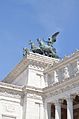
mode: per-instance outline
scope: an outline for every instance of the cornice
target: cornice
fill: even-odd
[[[5,88],[7,91],[7,89],[17,91],[21,92],[22,90],[22,86],[19,86],[15,85],[2,82],[0,82],[0,88]]]
[[[21,98],[22,94],[22,87],[14,85],[1,82],[0,83],[0,96],[9,97],[14,98],[18,99],[16,98]],[[1,98],[0,97],[0,99],[1,99]]]
[[[60,60],[53,58],[51,58],[47,56],[45,56],[35,53],[29,52],[31,53],[27,54],[28,55],[24,57],[19,64],[17,64],[15,68],[4,78],[5,79],[1,81],[3,82],[10,83],[15,79],[18,77],[16,76],[18,76],[26,69],[28,69],[26,68],[30,65],[34,65],[38,67],[43,67],[41,68],[49,67],[51,65],[52,66],[54,62],[58,62]]]
[[[17,92],[25,92],[25,93],[29,92],[33,92],[42,93],[43,92],[41,88],[36,88],[32,86],[19,86],[15,85],[2,82],[0,82],[0,89],[3,89]]]
[[[41,88],[37,88],[30,86],[24,86],[22,89],[24,93],[34,93],[42,95],[43,91]]]
[[[52,95],[54,95],[52,96],[60,94],[66,91],[72,90],[74,88],[79,87],[79,74],[77,74],[77,75],[69,78],[61,81],[52,85],[49,86],[43,89],[43,91],[44,95],[50,96],[49,95],[49,91],[51,96]]]
[[[53,65],[54,62],[58,62],[59,60],[60,59],[52,58],[47,56],[41,55],[37,53],[33,53],[31,51],[28,55],[27,53],[27,60],[28,58],[31,63],[34,62],[32,63],[38,63],[39,65],[39,63],[44,65],[49,64],[49,65]],[[31,61],[32,61],[33,62],[31,62]]]
[[[23,86],[25,87],[19,86],[14,85],[1,82],[0,83],[0,97],[1,95],[4,96],[15,98],[20,98],[25,95],[28,95],[26,96],[30,98],[33,97],[33,99],[35,95],[35,98],[41,99],[43,97],[48,96],[46,97],[57,95],[62,93],[73,89],[78,87],[79,89],[79,74],[75,75],[74,76],[64,80],[55,84],[54,84],[42,89],[41,88],[37,88],[29,86]]]
[[[37,88],[29,86],[25,86],[21,87],[23,86],[18,86],[14,85],[1,82],[0,83],[0,96],[9,97],[13,98],[20,99],[23,97],[25,96],[23,95],[28,95],[28,97],[33,95],[33,98],[35,95],[35,98],[38,97],[42,96],[43,92],[41,88]],[[0,99],[1,101],[1,97]]]
[[[42,100],[43,94],[43,90],[40,88],[36,88],[31,86],[27,86],[23,88],[24,95],[28,96],[26,97],[28,98],[40,100]]]
[[[15,78],[16,80],[16,77],[22,73],[28,66],[29,62],[27,58],[23,58],[20,62],[21,63],[18,63],[12,71],[2,80],[2,82],[11,83]]]

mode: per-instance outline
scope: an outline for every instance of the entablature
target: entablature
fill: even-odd
[[[60,82],[54,83],[56,84],[50,85],[50,86],[43,89],[43,92],[46,100],[52,100],[57,98],[61,99],[62,98],[63,99],[67,97],[67,95],[79,94],[79,74],[71,78],[69,78],[66,80]]]
[[[75,76],[79,73],[79,51],[76,51],[76,52],[71,55],[72,56],[66,57],[62,60],[61,59],[58,63],[54,63],[53,66],[45,70],[44,73],[46,76],[48,82],[48,86],[51,85],[55,84],[55,83],[63,81],[69,78],[71,78]]]

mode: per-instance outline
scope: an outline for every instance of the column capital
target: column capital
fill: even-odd
[[[74,94],[70,95],[66,95],[68,96],[65,98],[67,102],[72,101],[73,101],[73,98],[74,100],[76,95]]]
[[[57,99],[59,100],[55,100],[54,103],[56,105],[63,103],[63,99]]]
[[[77,93],[74,95],[78,96],[77,95],[79,96],[79,92],[75,92]]]

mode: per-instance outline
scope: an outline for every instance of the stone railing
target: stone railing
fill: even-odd
[[[46,78],[47,82],[48,85],[56,83],[62,81],[66,80],[64,79],[72,78],[79,74],[79,51],[76,51],[75,53],[70,56],[66,57],[58,63],[54,64],[55,65],[51,68],[45,71],[45,73],[47,80]]]
[[[59,69],[55,69],[53,75],[54,73],[54,80],[56,81],[60,81],[71,77],[76,76],[77,73],[79,73],[79,60],[72,63],[69,63],[62,67],[63,68],[60,67]]]

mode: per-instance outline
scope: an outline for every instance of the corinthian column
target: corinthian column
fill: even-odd
[[[56,101],[55,104],[55,119],[61,119],[61,101]]]
[[[45,112],[44,110],[45,115],[45,119],[51,119],[51,103],[49,103],[45,102],[44,108]]]
[[[67,119],[73,119],[73,98],[72,97],[68,97],[67,100]]]

